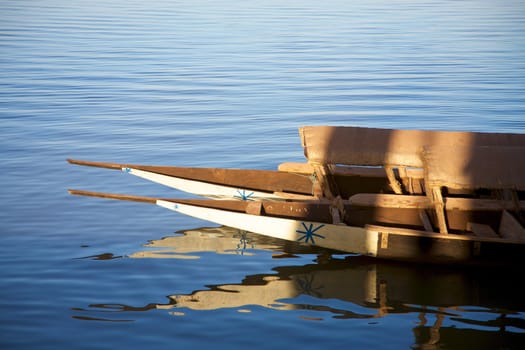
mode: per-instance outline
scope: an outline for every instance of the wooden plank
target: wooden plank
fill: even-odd
[[[434,207],[428,197],[424,196],[410,195],[381,194],[371,193],[360,193],[351,197],[344,202],[352,205],[376,207],[389,208],[404,208],[429,209]],[[470,211],[497,211],[505,209],[512,210],[518,205],[521,210],[525,210],[525,201],[519,201],[517,204],[511,200],[479,199],[463,198],[457,198],[447,197],[445,205],[447,210]]]
[[[432,190],[432,196],[435,207],[438,224],[440,232],[441,233],[448,233],[448,230],[446,221],[445,210],[445,206],[441,191],[441,188],[437,187],[433,187]]]
[[[331,174],[335,176],[349,176],[372,177],[385,178],[387,175],[384,167],[380,166],[369,166],[347,165],[342,165],[326,164],[329,166]],[[308,175],[312,175],[314,172],[314,165],[311,163],[284,162],[278,165],[278,171],[295,173]],[[423,177],[423,169],[411,168],[413,169],[407,169],[406,176],[422,179]]]
[[[511,200],[485,199],[457,198],[450,197],[446,197],[446,206],[447,210],[460,210],[467,211],[471,210],[476,211],[496,211],[505,209],[510,210],[514,210],[519,207],[521,210],[525,210],[525,201],[518,201],[517,203]]]
[[[403,228],[386,226],[382,225],[367,225],[364,227],[368,230],[378,232],[386,232],[402,236],[415,236],[426,237],[441,238],[447,241],[468,241],[491,242],[496,242],[513,243],[517,241],[513,240],[507,239],[503,239],[500,237],[496,238],[488,237],[477,237],[470,235],[456,235],[436,233],[437,234],[429,236],[428,232],[419,230],[411,230]],[[525,244],[525,243],[520,243],[521,245]]]
[[[394,172],[394,168],[392,166],[386,165],[385,168],[386,173],[391,187],[396,194],[402,194],[403,192],[400,184],[397,180]]]
[[[353,166],[337,165],[329,164],[330,172],[335,176],[358,177],[383,178],[387,177],[387,174],[385,168],[376,166],[372,167],[366,166]]]
[[[320,164],[313,164],[316,182],[314,189],[314,195],[319,195],[326,198],[330,200],[337,196],[338,192],[335,184],[331,176],[330,171],[326,165]]]
[[[314,169],[312,165],[308,163],[289,162],[285,162],[278,165],[278,171],[295,173],[304,174],[312,174],[314,173]]]
[[[481,188],[492,189],[502,189],[525,190],[525,147],[467,147],[434,146],[423,148],[422,157],[425,164],[426,181],[429,186],[442,186],[455,189],[477,189]]]
[[[444,146],[469,148],[483,146],[525,146],[525,134],[464,132],[458,131],[408,130],[401,130],[357,127],[325,126],[306,126],[299,129],[301,140],[305,155],[309,162],[330,164],[369,165],[400,165],[416,167],[423,167],[422,161],[419,155],[420,149],[424,146]]]
[[[516,220],[512,214],[505,210],[502,214],[499,230],[500,235],[505,238],[509,239],[518,240],[525,240],[525,228]]]
[[[389,208],[400,208],[423,209],[432,208],[432,204],[426,196],[399,195],[391,194],[360,193],[349,198],[348,202],[350,205],[374,207]]]
[[[248,214],[255,215],[261,215],[262,211],[262,203],[259,201],[255,201],[257,202],[248,202],[246,206],[245,212]]]

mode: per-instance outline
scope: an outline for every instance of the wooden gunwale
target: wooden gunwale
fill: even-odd
[[[266,191],[271,193],[276,192],[295,194],[312,195],[312,182],[310,177],[298,174],[269,170],[247,169],[211,168],[144,165],[101,162],[96,162],[81,160],[68,159],[68,162],[72,164],[105,168],[117,170],[121,170],[127,168],[140,170],[168,176],[220,185],[240,188],[250,190]]]

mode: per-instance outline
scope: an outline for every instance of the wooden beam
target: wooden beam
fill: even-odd
[[[348,203],[352,205],[373,207],[392,208],[400,208],[423,209],[432,208],[432,204],[426,196],[399,195],[391,194],[360,193],[349,198]]]
[[[442,196],[441,189],[440,187],[433,187],[432,190],[432,196],[435,207],[438,224],[441,233],[445,234],[448,233],[447,225],[446,221],[445,212],[445,204]]]
[[[395,194],[402,194],[402,189],[400,184],[397,180],[394,172],[394,168],[391,166],[385,166],[386,173],[391,187]]]
[[[312,174],[314,173],[314,169],[312,165],[308,163],[289,162],[285,162],[278,165],[278,171],[294,173],[305,174]]]
[[[361,193],[353,196],[344,202],[352,205],[376,207],[391,208],[405,208],[428,209],[433,208],[433,204],[428,197],[419,195],[403,195],[387,194],[365,193]],[[525,201],[516,202],[511,200],[481,199],[464,198],[446,197],[446,201],[445,206],[447,210],[472,211],[486,211],[513,210],[518,206],[520,210],[525,210]]]

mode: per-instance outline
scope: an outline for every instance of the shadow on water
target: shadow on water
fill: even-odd
[[[107,304],[92,304],[87,308],[73,308],[77,314],[74,318],[82,320],[120,322],[131,321],[130,313],[157,310],[169,310],[169,314],[182,317],[194,311],[206,311],[230,309],[240,312],[255,312],[257,307],[280,311],[296,311],[300,320],[315,321],[330,319],[339,320],[366,320],[370,323],[377,319],[405,314],[413,316],[413,328],[414,348],[428,349],[451,348],[501,348],[510,349],[525,343],[525,325],[523,296],[525,287],[517,283],[518,271],[502,269],[485,269],[414,265],[373,260],[362,256],[344,255],[291,242],[274,239],[225,227],[215,227],[190,230],[149,242],[144,251],[131,254],[128,258],[199,258],[199,254],[206,252],[249,255],[261,250],[273,251],[275,258],[296,256],[300,254],[317,254],[316,262],[299,266],[278,263],[271,273],[247,275],[237,283],[212,285],[186,294],[169,295],[165,304],[147,303],[143,305]],[[112,314],[115,318],[93,317],[93,315]]]

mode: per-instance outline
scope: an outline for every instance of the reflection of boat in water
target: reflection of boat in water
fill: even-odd
[[[523,298],[525,287],[516,283],[517,271],[504,269],[479,269],[430,266],[387,262],[360,256],[327,259],[318,262],[299,266],[275,266],[272,273],[251,274],[236,283],[214,284],[202,289],[182,294],[169,295],[166,303],[147,303],[143,306],[91,304],[90,313],[99,309],[107,315],[108,310],[122,312],[157,310],[167,310],[174,315],[182,316],[191,311],[221,310],[239,312],[257,312],[258,308],[295,312],[302,320],[319,320],[329,317],[336,319],[364,319],[369,320],[409,313],[414,320],[413,336],[417,348],[505,348],[509,349],[516,348],[516,344],[525,344],[525,305]],[[241,252],[239,242],[249,242],[244,249],[254,251],[261,249],[293,254],[306,247],[249,233],[244,233],[224,227],[189,230],[178,235],[150,242],[146,247],[154,249],[154,254],[138,253],[131,256],[166,257],[173,251],[175,255],[194,254],[201,252]],[[327,251],[309,251],[315,254],[321,254]],[[157,253],[162,246],[164,254]],[[75,309],[80,312],[89,310]]]
[[[494,303],[494,297],[501,296],[499,302],[507,304],[520,298],[525,288],[515,286],[511,269],[508,275],[500,269],[475,269],[444,267],[443,268],[423,266],[419,268],[402,264],[379,262],[372,263],[368,258],[353,256],[342,259],[323,259],[323,263],[300,266],[286,266],[273,268],[277,273],[273,275],[257,275],[249,276],[239,284],[216,286],[212,290],[198,291],[186,296],[182,295],[171,297],[177,306],[189,307],[193,309],[210,309],[226,307],[227,303],[219,295],[231,296],[231,308],[237,305],[258,305],[272,307],[276,306],[279,299],[305,294],[324,299],[331,298],[356,302],[365,306],[379,306],[384,300],[379,297],[386,294],[391,302],[399,300],[401,304],[408,299],[414,304],[442,307],[461,305],[486,305],[489,300]],[[331,253],[335,252],[284,240],[276,239],[224,226],[177,231],[177,235],[150,241],[145,246],[146,250],[131,254],[131,258],[163,258],[170,257],[183,258],[194,257],[200,253],[211,252],[222,254],[242,254],[249,255],[258,250],[268,250],[291,255],[302,253],[316,254],[327,257]],[[514,305],[491,305],[500,308],[521,308],[518,302]],[[389,310],[395,310],[394,305],[389,305]],[[521,307],[525,312],[525,304]],[[505,289],[506,293],[498,292]],[[265,304],[264,298],[269,298]]]
[[[414,314],[414,320],[417,325],[413,330],[416,346],[425,349],[439,349],[441,344],[446,344],[445,348],[479,349],[486,348],[515,348],[516,344],[525,344],[525,317],[518,312],[525,310],[522,298],[525,288],[515,286],[515,275],[507,275],[495,270],[482,272],[478,270],[460,271],[450,269],[420,268],[399,264],[373,262],[369,259],[355,256],[345,260],[334,260],[324,264],[314,264],[302,266],[283,266],[274,268],[276,273],[246,276],[241,283],[209,286],[207,290],[200,290],[187,294],[171,295],[169,304],[157,306],[158,308],[204,310],[231,308],[241,312],[250,312],[253,308],[262,307],[280,310],[294,310],[304,314],[299,317],[308,320],[323,320],[327,314],[336,319],[374,319],[396,314]]]
[[[250,255],[257,250],[268,250],[286,254],[297,254],[301,253],[320,254],[332,251],[312,246],[303,245],[297,242],[285,241],[240,230],[226,226],[220,226],[218,227],[206,227],[188,230],[178,231],[176,236],[168,236],[158,240],[149,241],[145,246],[146,250],[128,255],[132,258],[175,258],[186,259],[197,258],[199,253],[207,252],[211,252],[219,254],[231,254]]]
[[[320,306],[318,310],[332,313],[336,316],[343,318],[383,316],[390,313],[400,313],[429,310],[435,311],[439,308],[454,308],[464,306],[479,306],[486,309],[517,311],[525,311],[525,306],[521,298],[525,292],[525,288],[516,286],[515,275],[509,275],[496,270],[491,271],[442,269],[425,267],[417,268],[399,264],[372,262],[369,259],[355,256],[344,259],[336,259],[325,263],[300,266],[283,266],[274,268],[275,274],[265,274],[248,276],[238,284],[229,284],[212,286],[206,290],[195,291],[186,295],[170,295],[171,303],[164,306],[206,310],[230,307],[234,308],[254,305],[279,309],[301,309],[316,310],[316,306],[296,304],[292,299],[302,296],[309,296],[321,300],[337,300],[351,303],[365,307],[370,311],[359,315],[349,310]]]

